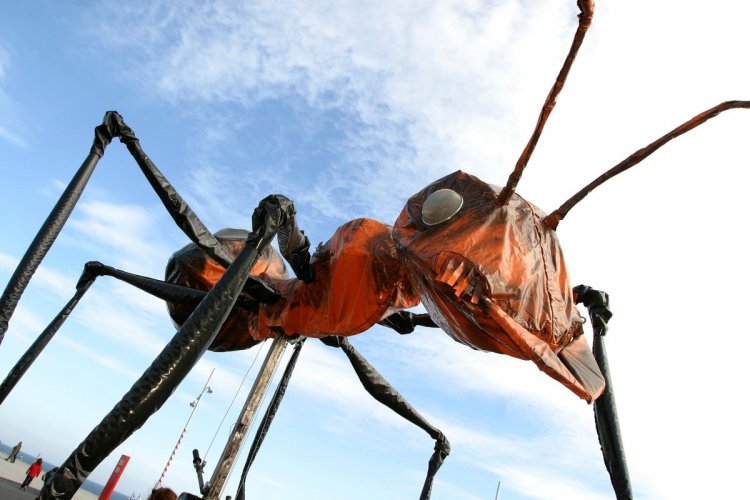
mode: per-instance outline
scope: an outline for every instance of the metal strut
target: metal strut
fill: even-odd
[[[418,426],[430,435],[436,442],[434,451],[428,463],[428,470],[420,496],[420,500],[429,500],[434,477],[445,459],[450,454],[450,443],[442,432],[431,424],[412,407],[394,387],[390,385],[364,357],[350,344],[346,337],[340,336],[330,336],[319,339],[327,346],[342,348],[366,391],[376,400],[407,420]]]

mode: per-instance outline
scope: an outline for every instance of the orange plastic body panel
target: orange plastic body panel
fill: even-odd
[[[371,219],[356,219],[340,227],[329,241],[316,251],[311,261],[315,274],[315,280],[311,283],[305,283],[299,280],[279,280],[261,273],[262,278],[282,293],[282,299],[274,305],[260,306],[260,324],[262,331],[272,327],[279,327],[288,334],[298,333],[305,336],[318,337],[333,335],[349,336],[365,331],[386,316],[396,311],[416,306],[420,302],[409,285],[405,271],[402,267],[387,225]]]
[[[165,281],[204,291],[210,290],[226,270],[222,266],[205,254],[197,245],[191,243],[174,253],[167,266]],[[267,337],[260,336],[257,331],[257,308],[251,309],[236,306],[228,317],[209,349],[217,351],[225,351],[247,349]],[[283,258],[270,245],[265,250],[253,267],[250,274],[255,275],[262,273],[281,279],[289,278]],[[230,256],[235,259],[244,246],[246,237],[223,238],[220,231],[217,238]],[[180,326],[193,311],[193,307],[172,303],[167,303],[169,313],[176,325]],[[238,302],[249,297],[242,293]],[[246,231],[235,231],[246,236]]]
[[[504,206],[499,203],[499,188],[459,171],[435,182],[410,198],[393,228],[393,236],[411,280],[431,318],[454,339],[473,348],[531,360],[543,371],[583,398],[592,401],[604,390],[603,379],[588,348],[578,349],[586,342],[582,337],[565,357],[557,357],[562,350],[581,335],[583,320],[577,311],[566,267],[555,231],[542,222],[545,214],[515,193]],[[429,226],[423,221],[422,209],[430,194],[449,188],[464,200],[457,213],[443,222]]]
[[[281,298],[277,303],[248,309],[235,307],[209,349],[217,351],[245,349],[260,341],[274,336],[274,327],[289,335],[298,334],[310,337],[337,335],[349,336],[365,331],[383,318],[396,311],[416,306],[420,302],[409,285],[390,234],[390,227],[371,219],[357,219],[340,227],[329,241],[318,248],[311,260],[316,279],[309,284],[295,278],[288,278],[281,256],[270,246],[254,266],[251,274],[259,276],[280,292]],[[221,276],[223,268],[207,257],[197,246],[190,244],[174,255],[167,270],[167,281],[207,291]],[[181,324],[192,312],[190,308],[169,304],[170,315],[177,324]],[[233,258],[239,253],[244,241],[218,238]]]
[[[569,279],[556,234],[542,225],[541,220],[545,213],[515,194],[506,206],[499,206],[496,201],[499,189],[464,173],[460,172],[434,183],[410,198],[394,227],[393,233],[411,278],[431,316],[453,338],[474,348],[527,358],[480,306],[479,297],[486,297],[497,304],[524,328],[557,350],[581,332],[582,319],[576,309]],[[463,196],[464,203],[458,214],[441,224],[427,226],[422,222],[421,209],[425,199],[434,191],[448,188]],[[477,297],[473,303],[456,290],[463,282]]]

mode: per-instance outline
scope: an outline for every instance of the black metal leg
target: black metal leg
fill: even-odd
[[[108,266],[96,261],[86,262],[84,273],[81,279],[88,279],[89,276],[109,276],[129,284],[149,294],[166,301],[180,304],[197,306],[201,302],[208,292],[179,285],[170,283],[152,278],[130,273]]]
[[[171,217],[187,236],[213,259],[226,268],[230,265],[231,259],[215,235],[211,233],[165,176],[156,166],[143,150],[138,139],[131,129],[117,112],[112,111],[107,114],[117,125],[117,134],[125,145]],[[252,295],[259,297],[266,302],[272,302],[279,299],[277,292],[260,280],[252,276],[246,281],[245,290]]]
[[[62,325],[71,313],[93,282],[93,279],[83,281],[83,277],[79,282],[75,294],[50,323],[13,367],[0,386],[0,404],[2,404],[14,387],[52,339]]]
[[[613,314],[609,308],[609,299],[607,294],[584,285],[579,285],[573,289],[577,296],[577,303],[582,302],[589,312],[594,332],[593,353],[605,380],[606,387],[603,393],[594,403],[595,422],[604,460],[614,489],[618,500],[629,500],[633,498],[627,465],[620,430],[612,383],[603,339],[607,331],[607,323]]]
[[[27,250],[9,281],[0,299],[0,343],[3,340],[8,324],[21,296],[37,268],[60,232],[73,210],[105,149],[116,134],[117,123],[108,112],[102,124],[95,128],[95,138],[89,154],[52,210]]]
[[[435,475],[450,452],[450,445],[444,434],[425,419],[406,401],[394,387],[390,385],[360,353],[354,349],[345,337],[339,336],[323,337],[321,341],[327,345],[341,348],[347,356],[363,386],[376,400],[427,432],[436,442],[434,452],[429,461],[427,475],[420,496],[420,500],[429,500],[433,481]]]
[[[42,498],[70,499],[93,469],[136,430],[142,426],[150,416],[158,410],[211,344],[242,291],[250,270],[260,254],[275,236],[277,225],[271,216],[266,224],[256,233],[252,233],[244,249],[147,370],[101,422],[85,439],[60,467],[52,484],[45,486],[42,491]]]

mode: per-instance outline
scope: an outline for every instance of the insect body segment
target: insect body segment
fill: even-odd
[[[303,284],[300,280],[276,280],[271,277],[260,275],[281,292],[281,300],[275,304],[262,306],[260,310],[260,328],[264,331],[273,327],[279,327],[289,335],[296,333],[304,336],[317,337],[336,335],[350,336],[364,331],[391,314],[417,305],[419,301],[412,289],[400,261],[390,234],[390,227],[372,219],[357,219],[339,227],[332,238],[318,249],[311,259],[311,265],[315,273],[315,281]]]
[[[190,243],[173,254],[167,264],[164,281],[208,292],[225,272],[225,268],[210,257],[194,243]],[[210,347],[213,351],[228,351],[250,348],[266,338],[257,334],[257,311],[260,303],[254,298],[243,292]],[[264,250],[251,270],[251,274],[256,275],[262,272],[279,279],[288,279],[288,271],[283,259],[274,248],[269,245]],[[237,229],[223,229],[214,235],[229,256],[234,260],[245,245],[249,232]],[[198,304],[167,301],[168,312],[177,327],[181,326]]]
[[[280,329],[289,336],[297,334],[308,337],[322,337],[332,335],[348,336],[363,332],[391,314],[417,305],[419,301],[411,287],[392,240],[389,226],[371,219],[358,219],[342,225],[330,240],[321,246],[311,258],[310,265],[316,279],[308,283],[296,278],[289,278],[280,255],[269,246],[253,268],[252,273],[258,276],[278,291],[280,298],[273,303],[265,303],[241,297],[210,349],[217,351],[245,349],[274,336],[276,329]],[[167,268],[167,281],[207,291],[222,275],[223,269],[194,244],[189,244],[172,256]],[[243,245],[248,232],[237,230],[224,230],[215,234],[230,254],[235,255]],[[190,305],[169,303],[169,309],[174,321],[179,325],[187,318],[192,310]]]
[[[583,320],[576,309],[566,267],[555,232],[542,223],[545,214],[515,193],[504,206],[497,201],[501,190],[459,170],[435,182],[410,198],[394,226],[393,235],[409,275],[432,319],[454,339],[473,348],[532,360],[544,371],[588,401],[595,399],[605,386],[588,348],[565,351],[571,342],[585,346],[585,339],[581,337]],[[463,200],[461,207],[441,223],[425,224],[423,210],[435,193],[455,192],[448,202],[455,207],[459,198]],[[579,373],[567,367],[566,357],[572,357],[592,368]],[[431,206],[430,221],[435,210]]]

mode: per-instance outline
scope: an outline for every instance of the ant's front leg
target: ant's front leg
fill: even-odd
[[[594,402],[595,423],[605,464],[618,500],[633,499],[632,492],[626,460],[620,430],[612,383],[603,338],[607,331],[607,324],[612,315],[609,305],[609,297],[607,293],[584,285],[579,285],[573,288],[577,303],[582,303],[588,309],[594,331],[593,348],[593,354],[605,380],[605,389],[601,396]]]

